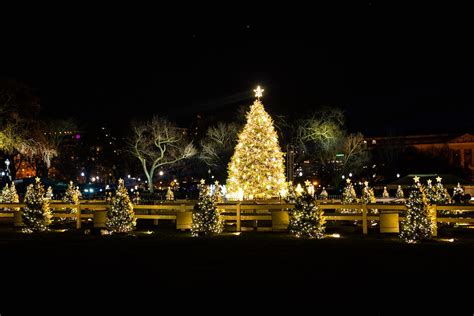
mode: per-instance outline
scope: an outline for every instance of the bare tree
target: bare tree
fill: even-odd
[[[366,144],[364,141],[364,137],[360,132],[355,134],[350,134],[345,137],[342,148],[342,153],[344,154],[343,163],[343,170],[347,171],[351,171],[351,169],[357,170],[367,163],[369,159],[369,155]]]
[[[330,177],[336,184],[340,179],[340,174],[347,172],[358,172],[369,159],[368,151],[362,133],[350,134],[347,133],[344,126],[344,115],[341,110],[334,108],[326,108],[315,113],[312,117],[300,121],[297,131],[297,140],[305,153],[317,161],[319,172],[329,179]],[[335,159],[337,156],[342,158]]]
[[[157,117],[153,117],[151,121],[134,123],[133,126],[133,136],[131,140],[131,152],[140,162],[148,182],[148,188],[151,193],[154,191],[153,180],[155,171],[162,166],[174,164],[184,159],[194,156],[196,152],[194,145],[186,139],[186,134],[185,130],[178,128],[165,119]]]
[[[300,143],[304,143],[311,142],[319,148],[317,149],[328,150],[337,146],[344,135],[344,115],[341,110],[333,108],[325,108],[315,113],[311,118],[302,120],[299,122],[299,126],[297,130],[297,137]]]
[[[224,173],[230,160],[232,154],[236,143],[237,135],[240,129],[240,125],[233,123],[227,123],[219,122],[216,126],[212,126],[208,129],[205,137],[200,141],[201,149],[199,157],[208,167],[213,168],[222,176],[220,173]]]

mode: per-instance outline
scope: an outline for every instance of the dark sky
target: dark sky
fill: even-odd
[[[258,11],[251,17],[224,8],[221,14],[209,14],[205,8],[176,15],[163,10],[156,14],[143,8],[129,11],[125,7],[121,13],[84,11],[64,14],[21,16],[22,20],[2,19],[3,43],[0,76],[21,80],[31,85],[40,96],[44,115],[60,117],[72,116],[91,123],[106,122],[115,126],[127,125],[131,118],[145,118],[153,114],[165,115],[186,125],[199,112],[222,119],[233,119],[236,106],[252,103],[251,90],[259,83],[265,88],[264,104],[271,113],[300,117],[323,105],[340,106],[345,110],[349,129],[371,135],[398,133],[473,132],[472,119],[474,114],[472,28],[472,20],[460,16],[464,8],[437,7],[433,14],[428,7],[413,8],[403,5],[396,6],[376,1],[364,1],[351,6],[279,8],[278,12],[262,13],[250,5],[246,11]]]

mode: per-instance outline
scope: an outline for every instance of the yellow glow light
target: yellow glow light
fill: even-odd
[[[257,86],[257,88],[253,90],[255,92],[255,96],[257,99],[261,97],[262,97],[264,90],[263,88],[262,90],[260,86]]]
[[[333,234],[329,236],[335,238],[340,238],[341,236],[342,235],[335,233],[337,234]]]

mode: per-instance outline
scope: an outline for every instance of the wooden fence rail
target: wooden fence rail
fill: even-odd
[[[236,231],[242,231],[242,221],[253,221],[256,228],[258,221],[272,221],[272,230],[286,230],[288,223],[288,210],[294,208],[293,204],[269,201],[260,202],[234,202],[218,203],[217,206],[221,211],[226,222],[235,222]],[[398,220],[404,220],[405,204],[387,204],[383,203],[365,204],[348,204],[334,203],[334,201],[321,200],[317,202],[318,206],[324,210],[326,220],[333,221],[362,221],[362,234],[368,234],[368,221],[380,221],[380,213],[389,212],[399,213]],[[177,229],[190,229],[192,224],[192,209],[197,201],[180,201],[160,204],[148,205],[134,205],[136,219],[153,219],[156,224],[158,220],[175,220]],[[94,218],[94,227],[104,227],[105,221],[105,215],[110,206],[104,201],[82,202],[77,206],[57,201],[51,201],[50,206],[53,211],[53,216],[59,218],[76,218],[76,228],[81,228],[83,219]],[[474,212],[474,205],[435,205],[431,206],[431,211],[436,223],[474,223],[474,214],[464,214],[468,212]],[[21,221],[20,209],[26,207],[25,203],[0,203],[0,217],[7,218],[13,218],[15,224],[19,225]],[[439,216],[439,211],[455,212],[461,216]],[[64,211],[73,207],[77,208],[76,214],[69,214]],[[353,213],[344,214],[337,211],[344,209],[354,210]],[[378,214],[370,212],[374,209],[378,210]],[[433,234],[437,234],[436,227]]]

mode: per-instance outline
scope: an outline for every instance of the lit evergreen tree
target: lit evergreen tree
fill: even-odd
[[[404,198],[404,193],[400,185],[399,184],[397,189],[396,196],[398,198]]]
[[[47,231],[50,224],[51,224],[52,212],[49,206],[49,198],[47,198],[44,187],[41,183],[39,178],[36,178],[34,184],[30,184],[27,188],[27,191],[25,195],[24,201],[26,205],[21,212],[23,221],[26,227],[25,231],[30,232],[40,232]]]
[[[455,188],[454,186],[453,195],[453,199],[456,203],[460,203],[462,198],[464,194],[464,191],[459,182]]]
[[[128,233],[134,230],[136,224],[136,220],[134,216],[133,204],[130,199],[126,188],[125,188],[123,179],[119,179],[117,191],[112,199],[112,204],[107,214],[107,220],[106,225],[109,230],[116,233]]]
[[[166,196],[166,200],[170,201],[174,200],[174,194],[170,187],[168,187],[167,192],[165,198]]]
[[[48,200],[52,200],[54,195],[53,196],[53,191],[51,186],[49,186],[46,192],[45,198],[50,199]]]
[[[407,208],[406,217],[402,224],[402,228],[399,236],[408,243],[415,243],[419,241],[431,238],[433,229],[433,220],[429,211],[427,198],[425,194],[425,190],[419,181],[419,177],[415,177],[415,186],[411,191],[406,203]]]
[[[7,183],[4,188],[2,190],[0,197],[0,201],[3,203],[19,203],[19,197],[16,190],[15,185],[13,182],[10,184],[10,188]],[[12,209],[8,209],[6,210],[10,210]]]
[[[298,237],[318,238],[324,238],[325,224],[324,209],[319,208],[312,192],[308,192],[308,185],[303,192],[297,192],[293,190],[296,193],[288,194],[287,201],[295,204],[294,209],[290,210],[290,216],[289,229],[290,233],[294,234]]]
[[[325,200],[329,199],[328,198],[328,193],[325,189],[325,186],[324,188],[323,186],[322,191],[320,194],[320,199]]]
[[[438,204],[447,204],[451,202],[451,198],[446,188],[445,188],[441,182],[442,178],[438,176],[437,179],[436,177],[437,182],[433,189],[434,193],[433,198],[433,203]]]
[[[79,199],[80,195],[81,195],[79,190],[78,187],[74,186],[73,182],[71,180],[62,199],[64,203],[71,204],[71,207],[67,207],[65,211],[66,211],[67,214],[77,214],[79,205],[80,204]]]
[[[215,185],[214,194],[216,203],[222,203],[223,201],[222,187],[221,186],[219,183],[220,182],[216,180],[214,184]]]
[[[433,187],[431,178],[427,180],[427,185],[424,189],[425,194],[427,199],[430,204],[435,204],[436,202],[436,194],[435,187]]]
[[[372,203],[376,203],[376,200],[373,189],[370,187],[367,181],[365,181],[364,184],[365,185],[363,190],[361,200],[366,204]]]
[[[384,190],[382,194],[383,199],[384,198],[389,198],[389,196],[390,198],[389,193],[386,186],[384,186]]]
[[[10,190],[8,186],[8,184],[6,184],[4,188],[2,190],[0,197],[0,202],[3,203],[10,203],[6,201],[9,201],[10,199]]]
[[[344,204],[351,204],[356,203],[358,202],[355,190],[352,184],[350,179],[346,179],[346,186],[343,191],[342,202]],[[342,214],[343,213],[355,213],[358,211],[355,209],[341,209]]]
[[[193,236],[201,236],[211,234],[218,234],[222,232],[224,228],[224,222],[215,204],[216,195],[211,195],[208,187],[202,179],[199,186],[199,198],[198,202],[194,207],[192,218],[193,216],[192,232]]]
[[[256,91],[257,98],[246,115],[247,121],[245,126],[242,131],[238,136],[238,142],[228,167],[227,191],[230,196],[238,196],[243,193],[244,199],[263,198],[269,198],[282,196],[281,192],[286,192],[284,160],[282,151],[278,142],[278,136],[274,127],[272,118],[265,110],[260,100],[262,90],[258,87]]]

